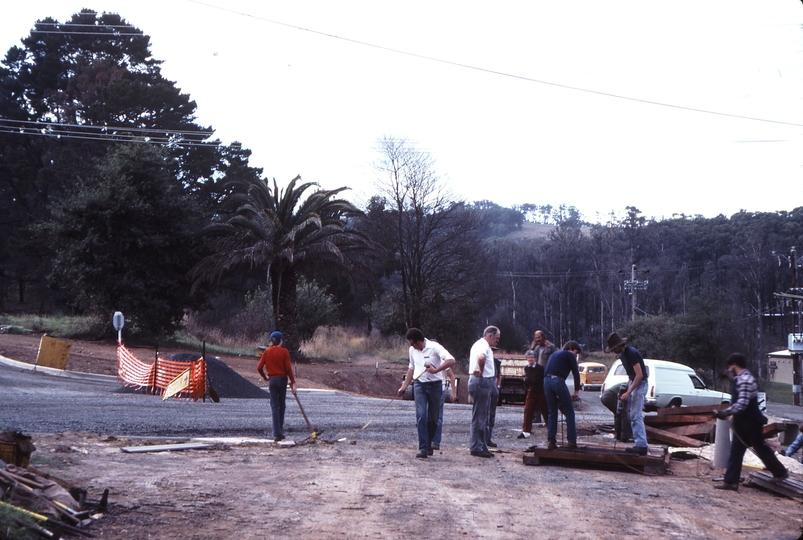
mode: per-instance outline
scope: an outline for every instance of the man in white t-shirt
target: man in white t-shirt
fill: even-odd
[[[422,331],[416,328],[409,328],[406,337],[410,346],[408,353],[409,360],[408,369],[404,382],[398,391],[398,395],[402,395],[411,382],[415,381],[413,390],[416,409],[416,421],[418,436],[419,450],[415,457],[424,459],[433,454],[432,445],[436,432],[440,410],[442,406],[444,371],[454,365],[454,357],[441,345],[434,341],[426,339]]]
[[[489,458],[493,456],[487,446],[490,412],[490,403],[495,384],[495,368],[492,347],[498,343],[501,336],[499,329],[494,326],[488,326],[483,333],[483,337],[476,342],[471,348],[469,362],[469,378],[468,389],[473,401],[470,434],[470,452],[472,456]]]

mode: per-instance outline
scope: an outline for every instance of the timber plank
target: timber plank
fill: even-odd
[[[693,438],[650,426],[645,426],[646,434],[650,439],[677,447],[700,447],[705,445],[706,443]]]
[[[664,427],[660,429],[676,434],[701,440],[713,439],[712,438],[716,428],[716,422],[712,420],[704,423],[678,426]]]
[[[152,452],[175,451],[212,448],[214,445],[206,443],[178,443],[180,444],[156,445],[151,445],[128,447],[122,447],[121,450],[127,453],[143,453]]]
[[[662,425],[670,425],[693,424],[704,423],[710,421],[713,417],[713,415],[692,414],[671,414],[667,415],[648,415],[644,417],[644,423],[654,426],[659,427]]]
[[[784,433],[786,430],[786,423],[782,422],[776,422],[772,423],[769,423],[763,426],[763,430],[764,438],[768,438],[776,435],[779,433]]]
[[[606,446],[581,446],[576,449],[570,449],[563,447],[553,450],[549,450],[545,447],[541,448],[534,448],[533,455],[523,454],[523,464],[528,465],[561,464],[566,465],[596,467],[608,467],[628,469],[649,474],[662,475],[666,473],[666,463],[668,459],[666,448],[662,448],[659,456],[654,447],[649,455],[643,456],[628,453],[624,451],[624,446],[613,448]]]
[[[661,408],[657,409],[658,416],[667,415],[696,415],[701,414],[713,418],[713,414],[712,411],[716,409],[725,409],[730,405],[722,404],[718,406],[711,405],[695,406],[685,407],[687,406]]]
[[[755,471],[750,473],[747,485],[754,485],[794,500],[803,501],[803,482],[790,477],[785,480],[776,482],[772,480],[772,474],[767,471]]]

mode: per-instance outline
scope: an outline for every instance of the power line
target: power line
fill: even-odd
[[[123,32],[116,30],[112,30],[108,32],[82,32],[72,31],[68,32],[44,30],[31,30],[31,34],[60,34],[66,36],[80,35],[91,36],[99,36],[108,37],[112,36],[117,37],[148,37],[142,31],[128,32]]]
[[[134,27],[129,24],[116,25],[91,23],[71,23],[49,22],[36,22],[35,26],[70,27],[108,28],[124,28],[133,29]],[[92,13],[87,13],[96,16],[97,12]]]
[[[721,112],[627,96],[538,79],[443,59],[384,46],[290,24],[211,4],[197,0],[187,0],[188,2],[285,27],[380,50],[453,66],[491,74],[580,92],[651,105],[732,118],[785,125],[803,127],[803,123],[797,123]]]
[[[0,118],[0,134],[4,134],[45,137],[55,139],[65,139],[110,142],[124,142],[154,144],[158,144],[170,147],[220,147],[220,142],[204,142],[214,133],[207,131],[159,130],[146,128],[128,127],[85,126],[74,124],[56,124],[48,122],[17,121]]]
[[[119,126],[67,123],[58,122],[34,121],[8,119],[0,117],[0,125],[28,127],[40,127],[51,128],[60,127],[79,128],[89,130],[95,130],[103,132],[111,130],[133,131],[147,133],[165,133],[166,136],[171,135],[200,135],[206,137],[212,136],[214,132],[205,130],[192,130],[164,129],[140,127],[125,125]]]

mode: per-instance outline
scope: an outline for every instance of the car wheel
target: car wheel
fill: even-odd
[[[674,399],[669,402],[668,407],[672,408],[676,408],[681,406],[682,405],[682,401],[679,397]]]

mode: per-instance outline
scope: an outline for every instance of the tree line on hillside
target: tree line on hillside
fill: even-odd
[[[0,310],[22,305],[37,311],[96,315],[99,335],[108,330],[111,313],[123,310],[137,335],[165,337],[188,323],[259,339],[275,327],[283,330],[292,353],[321,326],[341,324],[394,335],[416,326],[462,357],[486,324],[502,328],[501,349],[523,351],[538,328],[558,344],[574,338],[591,351],[603,349],[606,334],[614,330],[629,337],[646,356],[676,360],[716,374],[731,351],[743,351],[755,357],[782,346],[792,325],[788,307],[773,295],[793,287],[795,267],[789,265],[791,246],[803,245],[803,210],[651,220],[632,206],[606,223],[588,224],[574,207],[522,204],[507,209],[489,201],[465,202],[454,196],[438,176],[432,158],[404,140],[386,136],[380,142],[375,194],[362,209],[345,198],[345,187],[326,189],[298,178],[280,184],[249,164],[250,151],[235,143],[224,145],[213,138],[213,128],[195,123],[196,103],[160,74],[160,61],[151,57],[148,36],[118,15],[83,10],[64,24],[49,18],[38,21],[19,47],[11,47],[0,67]],[[513,235],[526,221],[554,226],[547,237],[532,238]]]

